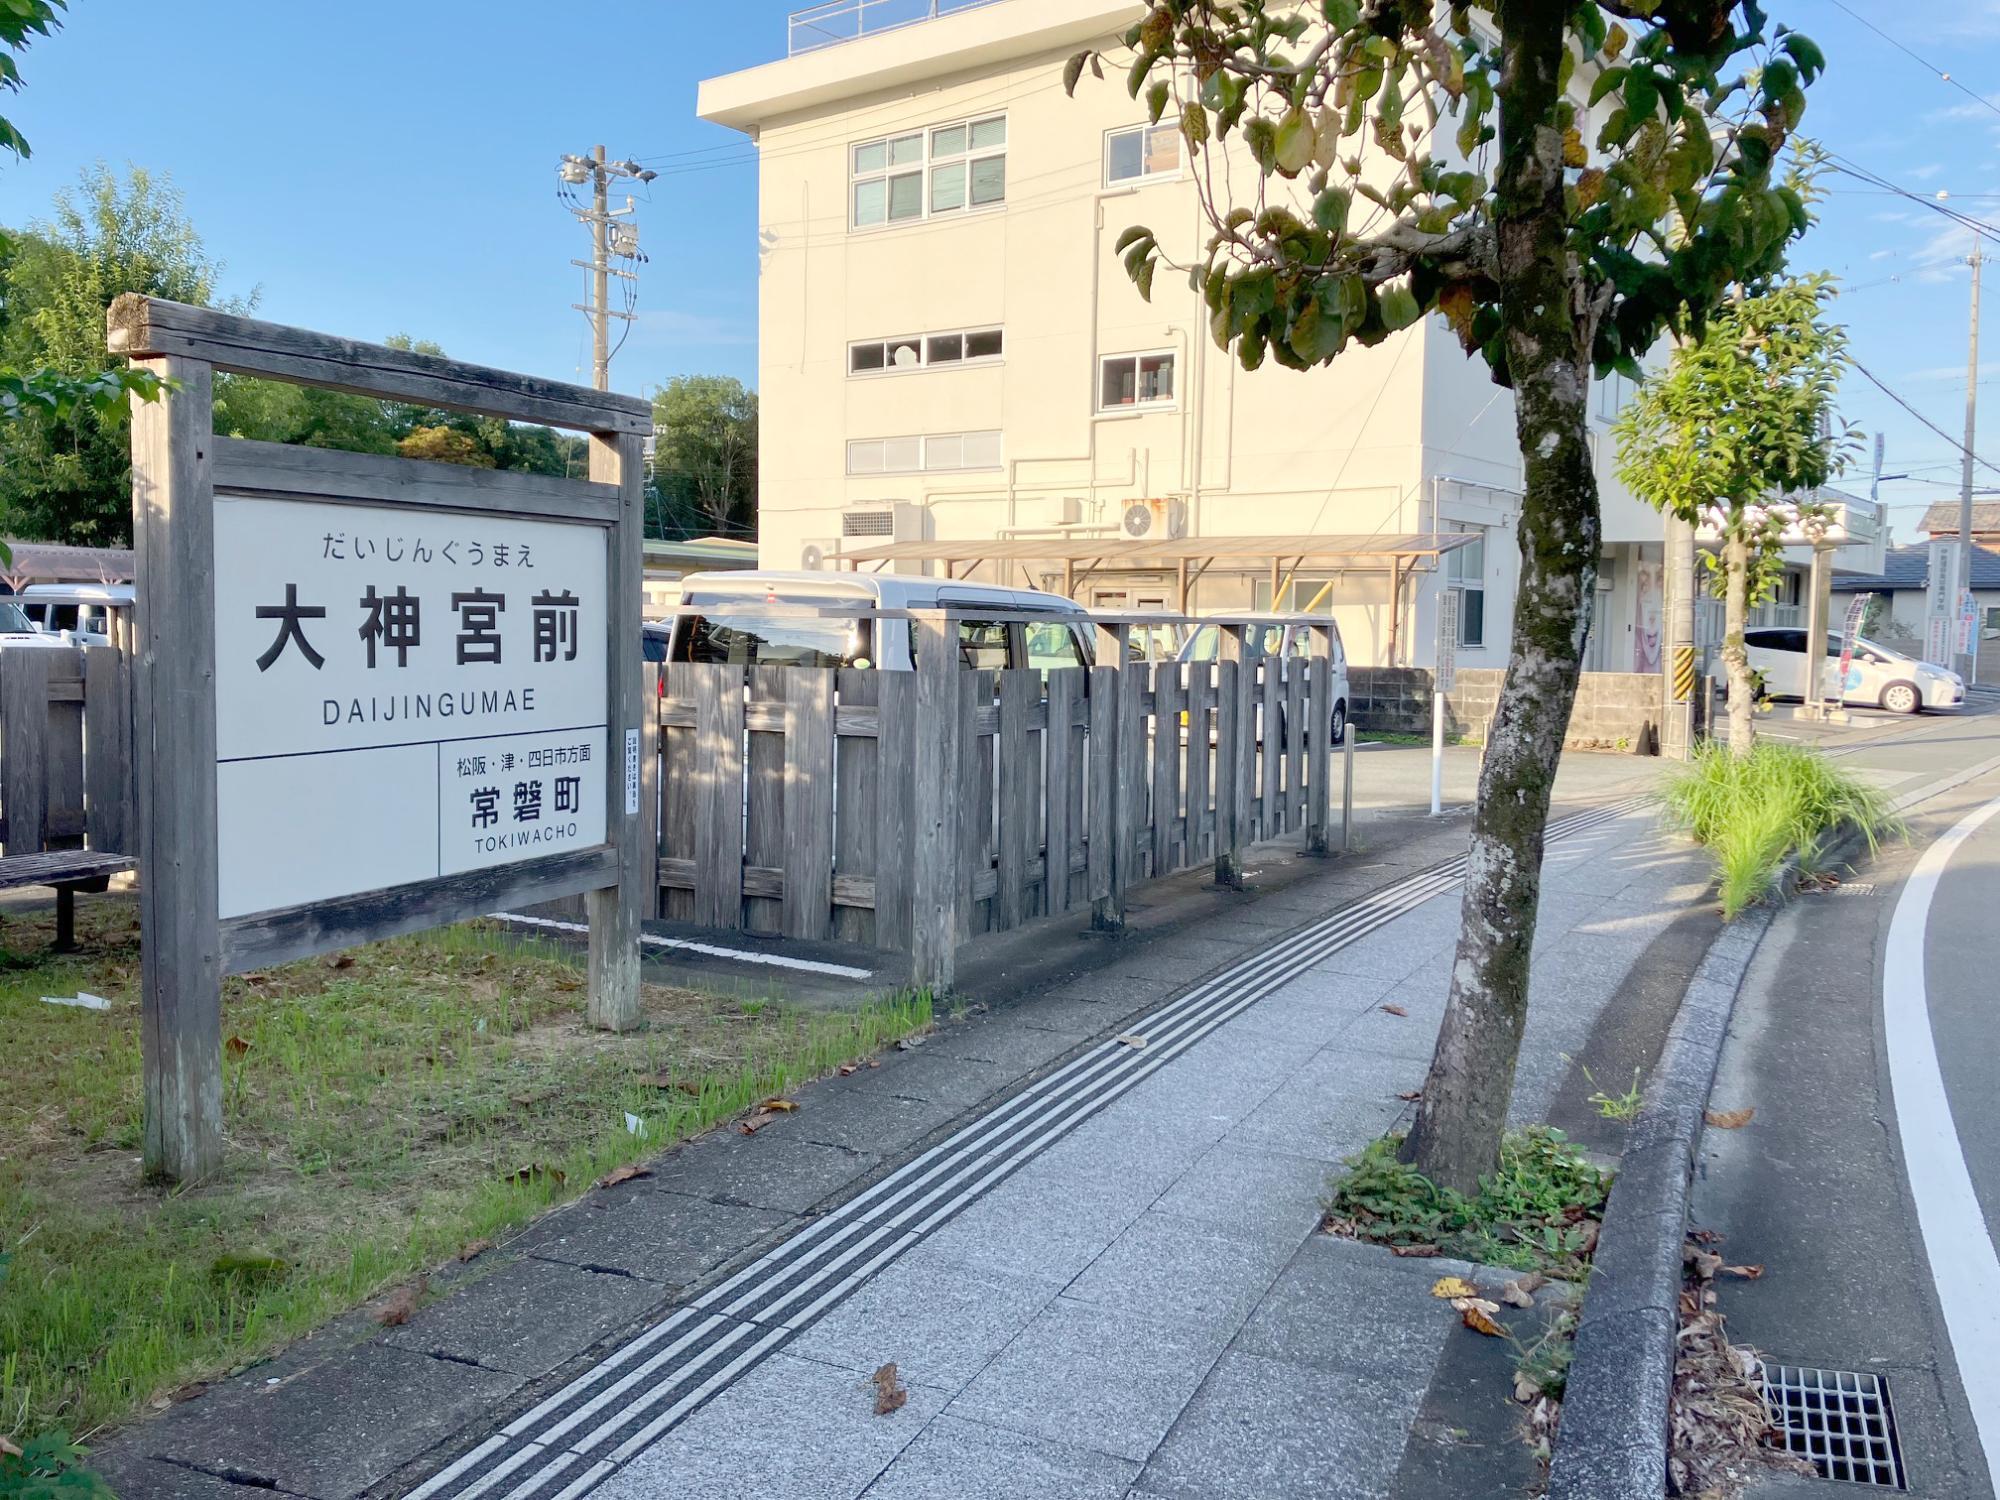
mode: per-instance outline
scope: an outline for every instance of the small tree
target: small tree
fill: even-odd
[[[1772,161],[1805,108],[1803,89],[1824,63],[1807,38],[1770,27],[1757,0],[1330,0],[1297,6],[1258,0],[1156,0],[1128,34],[1127,85],[1157,123],[1175,110],[1212,236],[1174,260],[1151,229],[1132,227],[1117,242],[1129,274],[1148,297],[1162,265],[1182,267],[1207,308],[1212,336],[1253,369],[1266,359],[1304,370],[1440,313],[1513,393],[1525,489],[1519,531],[1522,564],[1508,665],[1482,773],[1447,1012],[1405,1156],[1436,1182],[1467,1191],[1496,1163],[1525,1018],[1544,829],[1590,613],[1601,533],[1585,410],[1591,368],[1638,374],[1637,360],[1668,327],[1696,333],[1733,276],[1769,274],[1808,219],[1797,194],[1772,180]],[[1102,64],[1089,51],[1069,60],[1066,86]],[[1687,227],[1677,241],[1663,230],[1670,216]]]
[[[1840,471],[1860,440],[1852,426],[1837,425],[1833,405],[1846,363],[1846,331],[1821,316],[1836,292],[1829,276],[1769,280],[1734,297],[1711,318],[1703,336],[1678,346],[1665,370],[1646,380],[1617,422],[1618,473],[1633,492],[1650,504],[1691,523],[1712,523],[1719,533],[1718,554],[1706,554],[1726,612],[1722,653],[1727,669],[1731,749],[1747,756],[1753,743],[1753,687],[1744,639],[1746,612],[1769,596],[1781,574],[1782,534],[1796,524],[1809,531],[1823,520],[1810,495]]]
[[[734,377],[711,375],[674,376],[655,398],[654,416],[657,438],[652,474],[663,497],[681,497],[691,504],[705,528],[718,534],[755,532],[757,496],[758,413],[756,395]]]

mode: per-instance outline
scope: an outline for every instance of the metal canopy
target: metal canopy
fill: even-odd
[[[1056,562],[1100,568],[1175,567],[1187,564],[1215,564],[1228,560],[1263,564],[1277,558],[1293,565],[1311,564],[1384,570],[1431,560],[1478,540],[1475,535],[1463,533],[1331,535],[1303,534],[1165,539],[1057,536],[892,542],[840,551],[834,559],[852,569],[864,564],[909,561],[937,562],[952,567],[989,562]]]
[[[836,553],[832,561],[851,570],[903,561],[941,564],[948,579],[983,563],[1019,566],[1025,575],[1029,562],[1061,564],[1064,594],[1072,598],[1092,576],[1122,570],[1172,570],[1176,575],[1177,609],[1189,613],[1192,587],[1208,572],[1235,573],[1269,570],[1274,605],[1282,596],[1285,579],[1305,568],[1388,573],[1390,597],[1389,658],[1396,660],[1404,576],[1436,565],[1440,557],[1480,539],[1470,533],[1336,534],[1303,534],[1165,539],[1055,536],[892,542]]]

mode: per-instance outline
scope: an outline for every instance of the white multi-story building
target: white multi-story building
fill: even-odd
[[[1127,226],[1145,223],[1176,261],[1194,261],[1210,232],[1173,122],[1152,128],[1117,76],[1063,90],[1062,63],[1082,47],[1106,47],[1146,8],[1129,0],[834,0],[793,16],[788,57],[701,84],[699,115],[745,132],[760,150],[760,565],[821,567],[880,543],[1045,538],[1054,556],[1093,539],[1476,534],[1394,598],[1381,562],[1280,564],[1278,607],[1332,607],[1357,663],[1429,664],[1440,588],[1461,591],[1459,664],[1503,665],[1511,622],[1521,473],[1511,401],[1438,316],[1306,374],[1270,365],[1250,373],[1211,343],[1204,308],[1181,276],[1163,272],[1148,303],[1133,287],[1113,246]],[[1662,522],[1615,480],[1608,426],[1630,384],[1614,377],[1591,392],[1591,423],[1603,500],[1606,553],[1587,665],[1600,670],[1657,670],[1662,621]],[[1063,588],[1097,608],[1173,607],[1178,579],[1168,566],[1076,567],[1018,557],[979,568],[997,581]],[[1216,557],[1193,583],[1192,607],[1212,611],[1272,608],[1271,558]]]

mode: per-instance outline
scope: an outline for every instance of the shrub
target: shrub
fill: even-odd
[[[1661,796],[1671,819],[1710,850],[1716,862],[1718,885],[1725,915],[1731,919],[1766,895],[1786,855],[1796,849],[1805,863],[1817,864],[1831,838],[1844,828],[1858,829],[1874,852],[1882,837],[1902,832],[1902,824],[1882,792],[1834,766],[1824,755],[1806,748],[1766,741],[1758,743],[1748,756],[1734,756],[1725,745],[1709,744],[1668,780]]]

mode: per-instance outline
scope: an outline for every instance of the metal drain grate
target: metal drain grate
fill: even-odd
[[[1872,1374],[1765,1363],[1764,1393],[1787,1450],[1808,1460],[1824,1478],[1901,1490],[1906,1487],[1903,1466],[1886,1380]]]

